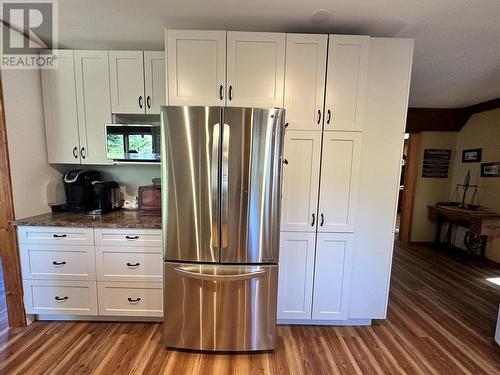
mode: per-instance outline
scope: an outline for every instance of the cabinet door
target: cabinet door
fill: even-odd
[[[362,137],[360,132],[324,132],[323,139],[323,149],[322,154],[318,228],[318,232],[350,232],[354,231],[357,199],[359,171],[360,167],[361,141]]]
[[[161,105],[167,105],[166,94],[166,76],[165,53],[164,51],[144,51],[144,66],[146,105],[146,114],[159,114]]]
[[[227,81],[228,86],[227,97],[227,105],[238,107],[283,107],[283,102],[285,55],[285,33],[233,32],[227,32]]]
[[[326,104],[325,108],[326,112],[325,130],[361,130],[363,127],[367,85],[367,78],[369,59],[369,52],[370,36],[330,35],[329,40],[328,67],[326,94]]]
[[[287,131],[285,134],[283,176],[282,200],[281,227],[281,231],[296,231],[315,232],[317,223],[318,186],[319,182],[320,155],[321,141],[321,132],[313,131]]]
[[[80,164],[79,149],[77,103],[75,89],[75,78],[73,50],[58,50],[58,69],[41,69],[41,75],[47,146],[48,159],[49,163]]]
[[[278,283],[278,319],[311,319],[312,294],[314,269],[315,237],[315,233],[285,232],[281,232],[280,247],[280,259]]]
[[[112,113],[132,114],[133,113],[144,114],[146,105],[145,101],[144,88],[143,51],[109,51],[109,63],[111,94],[111,103]]]
[[[82,164],[110,164],[113,162],[106,158],[105,123],[111,123],[110,87],[109,82],[108,55],[108,51],[92,51],[80,50],[74,52],[75,60],[76,85],[77,103],[79,123],[80,154]]]
[[[226,31],[221,31],[167,30],[168,97],[169,105],[196,105],[219,106],[225,104],[224,94],[226,73]]]
[[[326,74],[327,44],[327,35],[302,34],[287,34],[284,107],[286,111],[286,120],[289,124],[288,130],[321,130],[323,121],[324,97]]]
[[[314,282],[312,316],[312,320],[340,320],[347,319],[348,315],[348,311],[350,280],[352,257],[352,234],[328,233],[318,233],[316,251]]]

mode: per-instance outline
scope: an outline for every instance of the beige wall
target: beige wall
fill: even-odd
[[[49,204],[59,201],[63,195],[63,189],[60,172],[50,166],[47,161],[40,75],[39,70],[2,70],[2,77],[7,133],[12,182],[15,217],[20,218],[50,211]]]
[[[453,173],[452,183],[450,187],[452,193],[457,183],[461,183],[469,169],[471,173],[471,183],[479,185],[478,194],[480,205],[488,209],[496,212],[500,212],[500,177],[486,178],[480,178],[480,167],[481,163],[461,163],[462,151],[465,149],[482,148],[482,162],[493,162],[500,161],[500,109],[474,114],[457,135],[456,151]],[[486,252],[486,256],[496,262],[500,262],[500,238],[489,237]],[[462,241],[463,235],[457,234],[457,241]]]
[[[453,169],[454,159],[457,136],[457,132],[422,132],[422,135],[419,154],[419,163],[416,183],[411,234],[411,241],[428,242],[433,241],[435,232],[435,224],[428,220],[428,212],[427,205],[433,205],[439,201],[445,201],[450,199],[450,195],[451,177]],[[422,178],[422,165],[424,150],[433,148],[440,149],[451,149],[452,153],[450,163],[448,178],[444,179],[438,178]]]

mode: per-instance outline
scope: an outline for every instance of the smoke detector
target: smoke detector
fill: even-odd
[[[330,16],[330,11],[326,9],[319,9],[315,11],[311,15],[310,19],[311,23],[317,24],[321,24],[322,23],[327,22]]]

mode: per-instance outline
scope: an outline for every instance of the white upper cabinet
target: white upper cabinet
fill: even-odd
[[[167,104],[166,93],[166,76],[165,53],[164,51],[144,51],[144,71],[145,103],[146,114],[160,114],[160,107]]]
[[[320,187],[318,232],[350,232],[354,231],[361,152],[361,145],[362,133],[358,132],[324,132],[323,139],[323,144]]]
[[[109,64],[111,95],[111,108],[113,113],[131,114],[135,113],[144,114],[145,110],[144,79],[143,51],[109,51]]]
[[[108,63],[108,51],[89,51],[82,50],[78,51],[74,51],[75,65],[76,89],[78,114],[81,164],[113,164],[106,157],[105,124],[111,122],[110,85]]]
[[[167,30],[168,95],[169,105],[225,105],[225,97],[224,97],[226,77],[226,31],[221,31]]]
[[[281,226],[281,231],[294,231],[315,232],[318,219],[317,214],[318,190],[320,162],[321,136],[321,132],[313,131],[286,131],[285,135],[283,175]]]
[[[363,128],[369,58],[370,36],[330,35],[329,40],[328,67],[326,90],[325,119],[324,130],[362,130]]]
[[[254,107],[282,107],[283,103],[285,56],[285,33],[237,32],[227,31],[227,105],[237,107],[241,106]]]
[[[280,240],[280,265],[278,287],[278,319],[311,319],[312,296],[313,280],[314,275],[315,233],[282,232]]]
[[[349,295],[353,246],[352,234],[332,233],[318,233],[317,239],[316,252],[313,296],[312,320],[342,320],[348,318]]]
[[[58,69],[45,69],[41,70],[44,112],[46,128],[46,137],[49,163],[58,163],[67,164],[80,163],[78,127],[77,104],[75,88],[74,59],[72,50],[60,50],[58,53]]]
[[[327,47],[328,35],[302,34],[287,34],[284,106],[286,113],[286,120],[289,124],[288,130],[322,130],[326,73]]]

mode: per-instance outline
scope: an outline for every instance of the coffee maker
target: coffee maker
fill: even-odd
[[[101,176],[100,172],[93,170],[70,170],[63,176],[65,194],[66,196],[66,203],[51,206],[52,212],[69,212],[84,213],[92,210],[94,203],[94,191],[92,183],[101,180]]]
[[[123,204],[121,197],[121,192],[118,184],[114,181],[92,181],[93,195],[93,203],[92,208],[88,213],[96,215],[108,213],[121,208]]]

